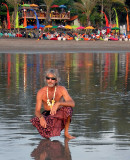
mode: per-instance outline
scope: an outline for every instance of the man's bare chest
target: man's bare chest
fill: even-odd
[[[57,102],[60,101],[63,96],[61,93],[56,93],[54,98],[54,94],[53,93],[49,93],[47,97],[47,94],[44,94],[42,98],[43,102],[46,103],[48,98],[50,100],[54,99],[56,103]]]

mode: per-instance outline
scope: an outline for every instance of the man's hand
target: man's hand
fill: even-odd
[[[58,102],[56,103],[55,103],[50,112],[51,116],[52,115],[56,114],[56,112],[59,107],[59,102]]]
[[[44,117],[41,117],[40,120],[40,125],[44,128],[48,127],[47,126],[46,119],[45,121]]]

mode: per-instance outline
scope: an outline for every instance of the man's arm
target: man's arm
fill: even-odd
[[[49,113],[52,115],[56,114],[57,109],[61,106],[65,106],[68,107],[66,106],[71,107],[75,107],[75,103],[71,97],[66,89],[67,88],[62,87],[61,90],[63,97],[65,101],[61,102],[60,101],[55,103],[55,104],[52,108],[51,112]]]
[[[40,111],[41,111],[42,101],[40,91],[37,93],[36,101],[35,114],[39,119],[42,115]]]
[[[46,121],[42,115],[40,111],[41,111],[42,101],[42,95],[40,90],[37,94],[36,101],[35,114],[39,119],[40,121],[40,125],[45,128],[46,128]]]
[[[63,87],[62,90],[63,97],[65,101],[61,102],[59,102],[59,105],[62,106],[66,106],[75,107],[75,103],[73,99],[71,97],[66,89],[66,88]]]

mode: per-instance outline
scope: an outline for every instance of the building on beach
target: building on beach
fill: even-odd
[[[39,6],[34,4],[28,4],[24,5],[26,4],[22,5],[21,6],[19,9],[20,13],[19,14],[19,20],[20,24],[22,24],[24,20],[24,18],[26,15],[27,25],[33,25],[35,23],[36,19],[35,13],[30,9],[36,10],[35,11],[39,20],[40,24],[45,24],[46,16],[46,6],[44,5]],[[69,22],[70,23],[74,21],[76,19],[71,18],[70,13],[70,11],[68,11],[63,8],[62,9],[57,7],[58,8],[51,8],[49,18],[50,18],[49,21],[51,25],[55,25],[66,24]],[[76,18],[77,20],[77,17]]]

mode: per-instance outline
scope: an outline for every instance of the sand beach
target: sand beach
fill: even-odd
[[[130,52],[130,41],[77,41],[73,40],[69,41],[62,41],[46,40],[42,40],[23,38],[4,38],[0,39],[0,53],[41,53],[82,53],[93,52],[91,53],[98,52],[105,52],[103,53],[110,52],[108,53],[115,52]]]

